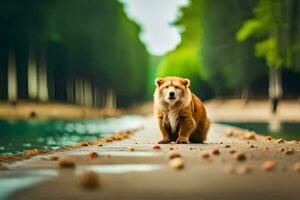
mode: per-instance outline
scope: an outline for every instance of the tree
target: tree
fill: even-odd
[[[279,98],[281,98],[282,94],[281,75],[280,68],[295,68],[297,67],[293,64],[294,60],[293,56],[300,51],[296,48],[299,44],[298,39],[294,33],[298,33],[292,29],[296,27],[293,20],[296,18],[295,8],[297,8],[297,4],[296,1],[290,0],[260,0],[254,9],[254,18],[247,20],[240,29],[237,34],[238,41],[242,42],[251,37],[256,37],[259,39],[255,44],[255,52],[256,56],[264,58],[267,64],[270,68],[269,79],[269,95],[273,102],[273,112],[276,112],[277,103]]]
[[[198,14],[201,12],[203,1],[192,0],[189,5],[180,9],[181,14],[173,23],[181,32],[181,38],[182,42],[176,47],[176,49],[166,54],[161,60],[157,70],[157,76],[180,76],[185,77],[190,79],[192,83],[191,86],[192,90],[205,99],[210,97],[212,95],[210,91],[211,91],[207,83],[206,84],[207,76],[206,71],[202,62],[201,57],[198,56],[199,49],[199,45],[202,38],[201,19]]]

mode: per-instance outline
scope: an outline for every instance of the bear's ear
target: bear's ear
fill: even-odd
[[[155,79],[155,84],[158,88],[164,81],[163,78],[158,77],[158,78]]]
[[[185,78],[181,81],[182,83],[182,84],[186,86],[187,89],[190,85],[190,80],[186,78]]]

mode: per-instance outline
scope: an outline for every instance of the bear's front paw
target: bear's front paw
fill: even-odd
[[[189,140],[183,139],[177,139],[176,142],[178,144],[188,144],[191,142]]]
[[[163,139],[159,141],[158,144],[166,144],[171,142],[171,140],[169,139]]]

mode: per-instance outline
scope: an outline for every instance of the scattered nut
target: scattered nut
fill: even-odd
[[[285,155],[289,155],[294,154],[295,150],[292,148],[293,149],[289,149],[285,151]]]
[[[113,142],[113,138],[112,137],[108,137],[104,139],[106,140],[104,141],[109,142]]]
[[[249,173],[251,171],[250,167],[246,166],[240,166],[236,169],[236,173],[240,175],[243,175]]]
[[[298,141],[296,140],[292,140],[287,143],[289,144],[298,144]]]
[[[274,169],[275,167],[275,163],[273,161],[269,160],[270,161],[266,161],[262,164],[262,168],[267,171],[270,171]]]
[[[250,144],[249,148],[255,148],[257,146],[251,145]]]
[[[228,174],[232,174],[234,171],[234,167],[231,165],[225,165],[223,169],[223,172]]]
[[[174,150],[172,150],[168,152],[168,155],[169,159],[178,158],[176,157],[181,157],[181,155],[176,151]]]
[[[179,170],[184,168],[184,163],[183,159],[178,157],[178,158],[171,159],[169,162],[169,166],[173,169]]]
[[[269,147],[267,145],[265,148],[264,146],[264,151],[267,152],[269,151]]]
[[[284,141],[281,137],[280,139],[278,139],[274,142],[278,144],[284,143]]]
[[[88,142],[82,141],[81,143],[80,141],[80,146],[88,146]]]
[[[246,155],[244,153],[240,152],[237,152],[233,154],[233,156],[236,160],[241,161],[245,161],[246,159]]]
[[[59,160],[59,156],[51,156],[49,159],[49,160],[54,161],[58,161]]]
[[[172,147],[170,147],[169,150],[174,150],[174,148]]]
[[[128,147],[128,151],[135,151],[134,147]]]
[[[98,156],[99,155],[95,152],[88,152],[88,157],[90,158],[94,158]]]
[[[225,131],[225,135],[228,137],[232,137],[234,134],[232,129],[228,129]]]
[[[256,139],[256,135],[255,132],[247,132],[244,137],[244,139],[249,140],[255,140]]]
[[[236,152],[236,150],[233,149],[228,152],[231,154],[237,153]]]
[[[220,153],[219,149],[216,148],[212,150],[212,154],[215,155],[219,155]]]
[[[84,173],[79,177],[79,182],[82,187],[86,189],[95,189],[100,187],[100,183],[99,178],[97,173],[92,171],[88,171]]]
[[[273,139],[269,136],[265,136],[267,137],[264,137],[264,141],[267,142],[271,141]]]
[[[296,162],[295,164],[294,162],[293,169],[294,171],[299,172],[300,172],[300,162]]]
[[[285,152],[286,150],[286,148],[284,147],[280,147],[276,150],[280,152]]]
[[[58,162],[60,168],[74,168],[75,166],[75,161],[73,159],[69,158],[64,158],[60,160],[59,163]]]
[[[153,146],[153,150],[160,150],[162,148],[158,145],[154,145],[156,146]]]
[[[209,153],[205,151],[205,152],[202,153],[202,158],[209,158],[210,156],[210,154]]]
[[[231,146],[229,145],[225,145],[225,148],[231,148]]]

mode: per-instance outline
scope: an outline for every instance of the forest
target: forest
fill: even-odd
[[[162,56],[155,56],[146,51],[146,45],[139,38],[143,26],[127,16],[122,2],[113,0],[91,0],[87,1],[73,0],[28,0],[24,1],[10,0],[1,0],[0,5],[0,100],[15,103],[20,100],[43,102],[59,102],[98,107],[122,107],[152,99],[154,87],[153,81],[155,77],[172,75],[183,76],[191,79],[193,91],[204,99],[217,98],[265,98],[275,96],[279,98],[299,97],[300,91],[300,65],[299,53],[300,47],[300,2],[296,0],[190,0],[188,5],[180,8],[177,19],[170,25],[177,28],[181,35],[181,43],[173,50]]]
[[[108,0],[92,0],[88,1],[72,0],[28,0],[24,1],[12,0],[1,0],[0,5],[0,23],[1,29],[0,44],[0,99],[15,102],[19,99],[44,102],[51,101],[58,101],[90,106],[105,107],[125,106],[134,101],[139,101],[145,98],[148,55],[144,46],[138,38],[140,27],[135,23],[128,19],[120,2]]]
[[[216,0],[212,1],[202,0],[191,0],[189,6],[181,8],[181,16],[172,24],[178,27],[181,31],[182,42],[177,48],[160,59],[158,66],[155,70],[157,76],[174,75],[184,76],[192,79],[192,86],[193,90],[205,99],[214,97],[231,98],[265,98],[276,94],[280,97],[289,98],[294,97],[298,97],[300,93],[299,55],[300,35],[300,2],[296,0]],[[278,91],[273,92],[272,86],[275,79],[276,81],[276,87]]]

